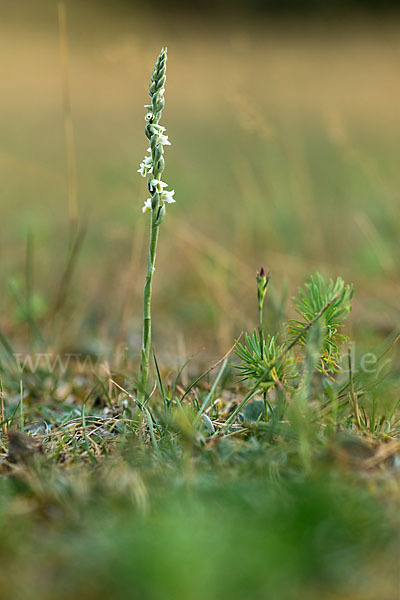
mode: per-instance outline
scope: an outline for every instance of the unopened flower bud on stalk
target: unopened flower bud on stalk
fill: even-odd
[[[266,275],[263,265],[260,270],[256,275],[257,285],[258,299],[259,309],[261,309],[263,305],[264,300],[268,284],[270,277],[270,272]]]

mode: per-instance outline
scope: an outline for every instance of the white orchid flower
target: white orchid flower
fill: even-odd
[[[163,188],[167,187],[169,185],[168,184],[160,180],[156,179],[151,179],[149,182],[149,190],[152,192],[156,192],[160,193],[163,192]]]
[[[142,212],[144,213],[152,210],[152,202],[150,198],[149,198],[144,202],[144,206],[142,208]]]
[[[160,125],[157,123],[150,125],[150,131],[154,134],[158,135],[159,134],[163,134],[166,130],[166,128],[165,127]]]
[[[164,133],[160,133],[159,135],[158,133],[158,141],[163,145],[171,145],[171,143],[168,138],[168,136],[163,134]]]
[[[175,203],[176,201],[174,198],[174,190],[170,190],[172,191],[163,191],[161,194],[161,201],[168,203]]]
[[[152,174],[153,170],[153,166],[151,156],[146,156],[140,164],[140,168],[136,171],[139,172],[145,178],[148,174]]]

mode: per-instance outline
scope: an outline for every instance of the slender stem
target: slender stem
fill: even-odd
[[[357,396],[354,389],[353,375],[352,362],[352,358],[350,348],[348,354],[349,375],[350,389],[350,397],[352,402],[354,414],[358,428],[361,429],[361,423],[358,404]]]
[[[157,243],[159,226],[156,222],[157,217],[156,212],[152,210],[150,232],[150,238],[148,258],[148,263],[144,290],[143,333],[140,380],[139,391],[139,400],[143,401],[145,397],[147,384],[150,358],[151,342],[151,308],[152,282],[155,265]]]
[[[2,381],[0,378],[0,413],[2,432],[4,439],[7,435],[7,424],[5,419],[4,400],[4,393],[3,388]]]
[[[263,302],[259,302],[258,310],[259,316],[259,341],[261,360],[263,360],[264,356],[264,344],[263,321]],[[268,409],[267,396],[267,392],[265,389],[263,393],[264,411],[264,420],[268,422]]]
[[[263,308],[262,304],[259,304],[259,311],[258,309],[259,315],[259,341],[260,347],[261,359],[263,359],[264,351],[264,345],[263,324]]]

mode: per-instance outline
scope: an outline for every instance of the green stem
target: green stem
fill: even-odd
[[[259,322],[259,327],[258,325],[259,333],[259,341],[261,360],[263,360],[264,356],[264,343],[263,320],[263,302],[261,301],[258,306]],[[268,409],[267,396],[267,392],[265,389],[263,393],[264,411],[264,420],[268,422]]]
[[[138,393],[139,401],[143,402],[146,395],[150,358],[151,342],[151,308],[152,282],[156,255],[156,251],[158,236],[159,224],[156,223],[157,217],[157,211],[153,210],[151,216],[150,241],[149,245],[148,262],[144,291],[143,330],[142,353],[141,360],[140,379]]]
[[[260,349],[261,359],[263,359],[264,353],[264,345],[263,324],[263,309],[262,305],[263,304],[259,305],[259,339]]]
[[[258,311],[259,313],[259,341],[261,360],[263,360],[264,356],[264,344],[263,321],[263,304],[259,303]],[[268,411],[267,396],[267,392],[265,389],[263,393],[264,411],[264,420],[268,422]]]

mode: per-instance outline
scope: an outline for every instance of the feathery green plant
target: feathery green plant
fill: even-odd
[[[243,362],[235,366],[239,371],[243,381],[249,379],[260,380],[259,385],[260,389],[266,391],[285,381],[287,377],[288,367],[288,362],[287,357],[283,352],[285,346],[277,344],[277,336],[267,335],[266,339],[255,330],[252,336],[245,334],[245,343],[236,342],[235,353]],[[270,369],[266,368],[270,365]]]
[[[278,343],[278,336],[268,334],[266,338],[264,334],[263,319],[263,309],[267,288],[270,278],[270,273],[266,274],[263,266],[256,275],[258,308],[258,330],[254,330],[252,336],[245,334],[244,345],[236,341],[235,348],[235,354],[243,361],[235,366],[241,374],[241,382],[249,379],[257,382],[258,388],[263,390],[265,394],[277,385],[280,387],[289,375],[289,358],[284,351],[284,346]],[[264,395],[264,400],[266,403],[266,398]]]
[[[145,106],[148,110],[146,117],[145,135],[149,139],[150,145],[148,149],[149,155],[144,158],[137,171],[144,177],[148,177],[148,189],[151,197],[145,201],[142,211],[151,213],[150,226],[150,237],[148,257],[148,263],[144,291],[143,339],[142,343],[141,362],[138,390],[139,401],[145,399],[148,378],[151,343],[151,307],[152,281],[155,268],[156,251],[159,228],[164,218],[166,211],[166,203],[175,203],[174,190],[166,191],[167,184],[161,180],[165,165],[164,154],[164,146],[170,144],[164,128],[159,123],[165,103],[164,99],[166,76],[167,48],[163,48],[155,63],[149,89],[151,104]]]
[[[266,288],[269,278],[265,276],[265,272],[262,268],[257,275],[257,286],[259,321],[259,326],[252,336],[245,334],[244,345],[236,341],[235,352],[242,362],[235,366],[244,380],[252,380],[254,384],[248,396],[248,401],[257,391],[263,391],[265,396],[272,388],[296,390],[296,383],[289,383],[297,378],[299,374],[294,366],[298,364],[300,357],[292,350],[297,346],[303,347],[307,345],[308,351],[306,355],[305,370],[310,375],[310,368],[331,374],[340,370],[340,355],[339,342],[348,339],[339,332],[342,323],[351,309],[352,286],[344,284],[342,279],[338,278],[335,284],[332,280],[327,284],[319,273],[311,277],[304,290],[300,290],[299,297],[294,299],[294,306],[301,318],[290,320],[287,325],[288,337],[280,344],[277,335],[264,336],[262,317],[262,311]],[[318,322],[318,344],[310,330],[314,328]],[[313,364],[310,366],[311,354]]]
[[[315,276],[311,276],[309,282],[305,284],[305,289],[300,289],[298,297],[294,299],[294,307],[301,319],[291,319],[288,324],[288,336],[290,341],[300,336],[297,342],[301,345],[306,344],[308,332],[305,328],[327,303],[334,299],[321,317],[320,322],[324,330],[324,339],[321,356],[317,368],[322,372],[338,372],[340,368],[340,362],[341,358],[338,344],[349,339],[340,333],[343,322],[351,310],[351,301],[353,294],[353,285],[345,285],[343,280],[339,276],[334,284],[331,279],[327,285],[322,277],[318,272]]]

